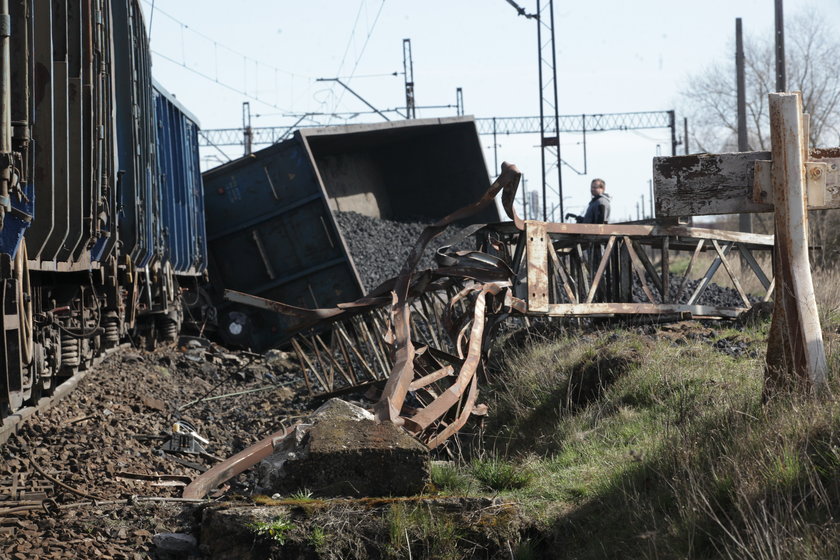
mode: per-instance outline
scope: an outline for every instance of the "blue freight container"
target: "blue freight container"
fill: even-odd
[[[436,220],[479,199],[490,183],[475,123],[471,116],[299,130],[288,140],[205,172],[204,183],[211,281],[218,296],[227,288],[301,307],[329,307],[364,296],[363,285],[334,216],[333,211],[353,211],[370,216],[403,221]],[[219,319],[220,334],[229,342],[260,349],[283,342],[296,326],[288,317],[234,305],[223,306]],[[493,205],[471,219],[474,224],[499,221],[498,210]]]
[[[169,261],[175,273],[179,275],[199,275],[205,272],[207,264],[207,253],[204,214],[204,194],[199,164],[198,137],[199,121],[159,84],[155,82],[153,94],[154,99],[157,131],[157,151],[156,155],[160,196],[160,216],[162,236],[162,256]]]

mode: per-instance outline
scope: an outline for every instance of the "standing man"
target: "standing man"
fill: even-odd
[[[610,212],[610,199],[609,195],[605,193],[605,180],[598,178],[592,180],[590,188],[592,198],[584,215],[582,216],[571,214],[567,214],[565,218],[574,217],[578,223],[597,224],[604,224],[608,223]]]
[[[570,216],[575,218],[578,223],[593,224],[607,224],[610,213],[610,197],[605,192],[605,180],[596,177],[591,183],[590,189],[592,198],[583,216],[568,214],[566,218]],[[585,251],[590,273],[590,283],[593,279],[593,275],[601,262],[603,253],[602,243],[596,241]],[[612,264],[608,262],[608,269],[596,292],[594,301],[608,301],[608,295],[613,289],[611,278],[613,269]]]

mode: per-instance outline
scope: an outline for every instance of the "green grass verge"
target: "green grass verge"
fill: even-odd
[[[509,354],[484,394],[492,412],[479,458],[460,467],[444,466],[432,475],[441,491],[501,494],[518,499],[542,526],[541,537],[523,556],[553,558],[840,558],[840,440],[840,404],[832,397],[813,398],[786,394],[762,403],[763,358],[767,324],[748,330],[692,326],[662,330],[654,336],[631,330],[562,336],[554,340],[526,344]],[[748,351],[734,357],[721,351],[728,346],[720,341],[744,343]],[[832,378],[838,377],[840,358],[828,341]]]

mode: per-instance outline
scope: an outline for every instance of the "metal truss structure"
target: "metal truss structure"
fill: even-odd
[[[674,151],[677,144],[674,111],[663,111],[559,115],[559,132],[578,133],[637,130],[663,128],[670,128],[672,133],[672,144]],[[482,135],[540,134],[540,116],[516,116],[514,117],[484,117],[475,119],[478,133]],[[200,134],[200,146],[242,146],[244,139],[243,128],[203,129]],[[251,142],[255,145],[273,144],[283,140],[296,128],[312,128],[324,126],[319,124],[308,125],[299,123],[293,126],[251,127]],[[557,128],[551,123],[546,133],[556,134]]]

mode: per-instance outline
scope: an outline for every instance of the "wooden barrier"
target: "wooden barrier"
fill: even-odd
[[[827,366],[808,253],[808,209],[840,208],[840,150],[808,150],[808,115],[803,114],[800,93],[773,93],[769,97],[772,151],[725,154],[708,154],[654,159],[654,177],[657,217],[667,216],[761,212],[774,212],[775,239],[774,252],[775,304],[768,344],[765,375],[765,395],[782,386],[803,385],[816,390],[826,385]]]

